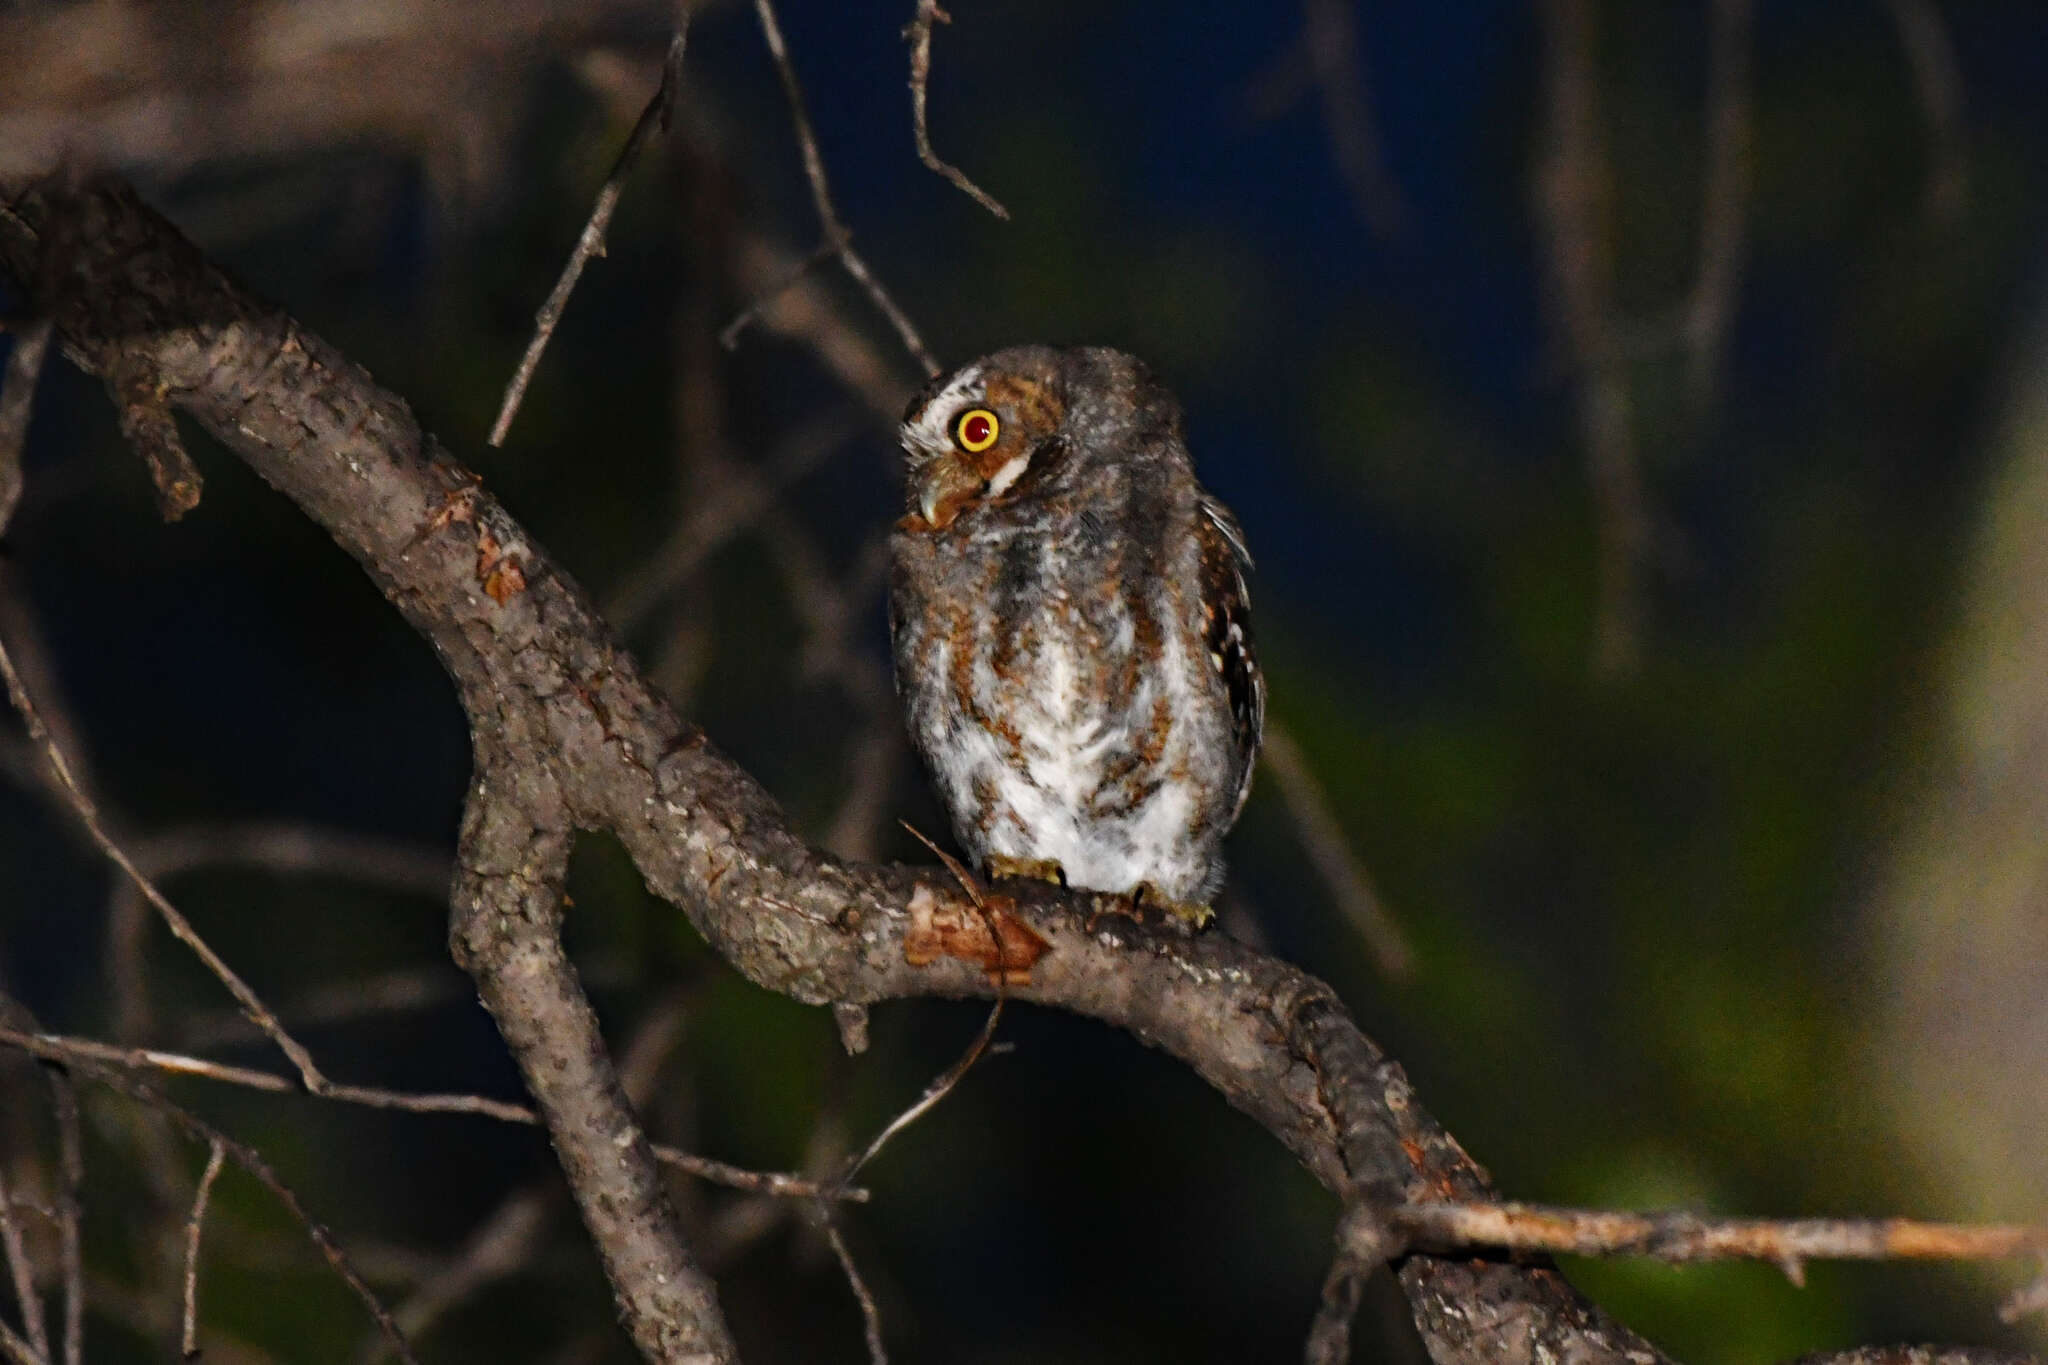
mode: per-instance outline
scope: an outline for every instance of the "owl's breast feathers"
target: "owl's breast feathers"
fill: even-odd
[[[1251,653],[1239,552],[1226,511],[1137,493],[1125,498],[1100,535],[1083,535],[1086,519],[972,515],[943,530],[907,526],[896,533],[892,615],[898,678],[913,739],[930,766],[969,853],[1058,861],[1075,885],[1122,892],[1144,881],[1179,899],[1206,896],[1220,877],[1220,840],[1244,802],[1264,699]]]

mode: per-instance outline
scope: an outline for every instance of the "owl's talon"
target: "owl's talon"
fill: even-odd
[[[1150,881],[1141,883],[1128,894],[1136,917],[1143,918],[1148,910],[1185,923],[1191,930],[1198,931],[1207,927],[1215,917],[1215,910],[1206,903],[1178,901],[1164,895]]]
[[[1068,884],[1064,869],[1057,860],[1020,858],[999,854],[990,854],[986,860],[985,871],[990,878],[1001,880],[1039,880],[1065,888]]]

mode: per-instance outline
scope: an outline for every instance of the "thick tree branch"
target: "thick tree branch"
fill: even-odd
[[[716,949],[754,982],[808,1003],[864,1004],[897,997],[994,995],[984,921],[949,878],[923,869],[845,864],[803,844],[766,792],[653,693],[578,588],[466,471],[425,437],[403,404],[338,353],[229,281],[123,187],[98,184],[78,193],[39,187],[0,211],[0,270],[29,279],[42,235],[60,218],[74,247],[52,315],[68,355],[96,373],[121,360],[151,372],[162,392],[328,530],[433,646],[457,684],[474,733],[477,773],[466,820],[451,935],[533,1090],[636,1341],[652,1358],[726,1360],[732,1352],[707,1280],[691,1263],[557,935],[560,872],[574,828],[615,832],[652,888],[679,906]],[[1117,1024],[1183,1061],[1272,1133],[1346,1203],[1489,1199],[1488,1178],[1414,1100],[1402,1071],[1359,1031],[1327,984],[1217,934],[1195,937],[1118,918],[1088,895],[1032,886],[990,901],[989,928],[1040,953],[1008,993]],[[1553,1358],[1651,1365],[1664,1358],[1538,1265],[1409,1255],[1400,1276],[1426,1343],[1437,1362]]]

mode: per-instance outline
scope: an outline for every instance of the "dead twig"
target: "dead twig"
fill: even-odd
[[[1003,942],[992,919],[987,926],[997,952],[996,994],[980,1031],[959,1058],[927,1086],[920,1097],[886,1124],[860,1153],[846,1163],[833,1188],[845,1186],[897,1135],[939,1104],[989,1050],[1007,998]],[[863,1314],[864,1338],[872,1365],[887,1365],[878,1305],[860,1273],[834,1219],[831,1203],[821,1199],[814,1201],[815,1212]],[[902,826],[935,854],[953,874],[978,911],[989,916],[982,889],[966,867],[905,820]]]
[[[63,1365],[82,1365],[85,1292],[80,1229],[84,1169],[82,1128],[75,1088],[63,1067],[46,1063],[44,1068],[52,1093],[52,1107],[58,1135],[60,1183],[55,1211],[59,1242],[60,1273],[63,1285]]]
[[[15,332],[4,373],[0,380],[0,536],[4,536],[24,490],[23,456],[35,392],[51,334],[51,323],[44,319]]]
[[[42,1365],[49,1365],[50,1351],[44,1308],[35,1284],[34,1268],[29,1260],[19,1225],[13,1216],[14,1202],[6,1183],[4,1170],[0,1170],[0,1250],[4,1252],[13,1291],[27,1336],[23,1344],[31,1359]]]
[[[4,1355],[14,1365],[48,1365],[47,1361],[35,1353],[34,1348],[4,1322],[0,1322],[0,1355]]]
[[[288,1076],[159,1050],[120,1046],[87,1039],[0,1027],[0,1046],[13,1047],[44,1060],[62,1063],[86,1061],[127,1071],[152,1071],[187,1076],[269,1093],[288,1094],[308,1093],[333,1102],[420,1114],[466,1115],[524,1126],[541,1126],[540,1117],[529,1107],[472,1094],[403,1092],[379,1088],[329,1083],[311,1092]],[[657,1145],[654,1154],[660,1163],[721,1185],[784,1197],[866,1200],[866,1191],[845,1187],[843,1182],[826,1185],[782,1173],[753,1171]]]
[[[1413,971],[1413,952],[1401,929],[1384,906],[1330,806],[1326,795],[1290,730],[1269,715],[1265,725],[1261,756],[1274,778],[1295,823],[1302,845],[1345,917],[1364,942],[1381,972],[1390,979],[1403,979]]]
[[[0,640],[0,673],[14,708],[21,715],[32,743],[41,748],[50,772],[66,799],[101,852],[125,874],[162,917],[174,935],[198,956],[247,1014],[296,1067],[307,1090],[318,1093],[329,1085],[308,1051],[289,1034],[251,988],[225,963],[107,832],[95,806],[44,723],[3,640]]]
[[[502,446],[541,357],[560,320],[568,300],[590,258],[604,254],[604,241],[628,172],[653,133],[668,131],[681,84],[690,13],[688,4],[681,5],[667,53],[661,82],[636,122],[597,195],[590,216],[555,285],[536,315],[534,333],[508,385],[487,441],[493,447]]]
[[[237,1166],[262,1183],[304,1229],[329,1265],[362,1302],[402,1362],[418,1365],[407,1340],[326,1226],[313,1219],[290,1188],[281,1180],[259,1153],[229,1137],[146,1084],[113,1067],[75,1058],[71,1064],[79,1073],[162,1114],[189,1137],[222,1150]]]
[[[1304,1350],[1305,1365],[1343,1365],[1351,1359],[1351,1333],[1367,1278],[1397,1250],[1383,1217],[1366,1201],[1353,1202],[1339,1223],[1332,1263],[1324,1281],[1318,1307]]]
[[[224,1164],[227,1151],[218,1140],[210,1144],[208,1161],[201,1176],[185,1226],[185,1246],[180,1344],[180,1359],[187,1362],[195,1361],[199,1354],[197,1344],[197,1288],[201,1234],[213,1186]]]
[[[826,260],[836,258],[849,276],[859,284],[896,332],[904,347],[930,377],[941,369],[907,315],[901,310],[851,243],[851,235],[841,219],[831,194],[824,165],[801,85],[788,53],[771,0],[755,0],[755,9],[763,36],[778,70],[792,118],[813,203],[820,220],[822,241],[809,258],[777,289],[757,300],[720,337],[728,347],[736,343],[740,329],[770,301]]]
[[[1009,211],[953,164],[938,157],[932,145],[928,129],[927,94],[930,71],[932,35],[935,23],[951,23],[951,16],[934,0],[917,0],[916,13],[905,34],[910,44],[910,85],[917,152],[924,165],[944,178],[1000,219],[1009,220]]]
[[[157,493],[159,509],[165,521],[176,521],[199,504],[204,481],[180,436],[168,401],[145,372],[118,367],[109,370],[107,381],[121,435],[145,461]]]
[[[1445,1251],[1482,1248],[1588,1256],[1643,1256],[1674,1263],[1735,1259],[1763,1261],[1780,1267],[1794,1284],[1803,1284],[1805,1263],[1812,1260],[1988,1260],[2048,1252],[2048,1228],[2019,1225],[1971,1225],[1903,1219],[1792,1219],[1708,1218],[1684,1212],[1642,1213],[1576,1209],[1516,1203],[1416,1202],[1395,1210],[1389,1218],[1415,1250]]]
[[[862,1312],[864,1337],[871,1365],[887,1365],[887,1353],[883,1342],[879,1309],[871,1291],[862,1277],[841,1232],[826,1206],[820,1205],[824,1235],[846,1278]]]
[[[714,553],[782,508],[780,496],[813,471],[856,434],[857,424],[850,415],[833,417],[805,427],[767,457],[758,472],[751,465],[725,459],[712,460],[714,486],[656,551],[625,576],[606,604],[606,614],[623,636],[632,633],[654,610],[676,593]]]

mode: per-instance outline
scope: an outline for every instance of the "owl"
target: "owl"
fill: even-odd
[[[907,460],[907,512],[893,531],[890,615],[896,682],[909,729],[966,852],[994,876],[1049,876],[1202,922],[1224,872],[1220,844],[1247,799],[1264,716],[1264,687],[1252,647],[1245,576],[1250,560],[1234,516],[1195,479],[1176,399],[1136,358],[1111,349],[1026,346],[1000,351],[933,380],[909,405],[900,433]]]

